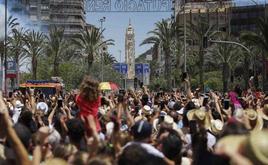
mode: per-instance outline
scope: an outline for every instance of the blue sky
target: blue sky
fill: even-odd
[[[114,39],[115,41],[115,45],[109,47],[109,52],[111,52],[117,59],[119,62],[119,50],[123,51],[122,52],[122,62],[124,59],[124,55],[125,47],[124,49],[125,39],[125,32],[127,27],[129,23],[129,19],[131,19],[131,23],[135,31],[135,35],[136,47],[135,45],[136,51],[136,56],[137,56],[149,49],[151,47],[149,45],[141,46],[140,48],[139,44],[148,36],[147,32],[153,29],[154,29],[154,23],[155,23],[163,18],[170,18],[171,14],[172,13],[166,12],[162,12],[164,13],[87,13],[87,22],[95,25],[100,28],[100,24],[99,19],[103,17],[103,16],[106,17],[106,21],[102,24],[105,29],[104,35],[106,39]]]
[[[122,52],[122,62],[124,59],[124,55],[125,47],[124,49],[125,35],[125,31],[128,25],[129,19],[131,19],[131,23],[135,30],[135,34],[136,46],[135,45],[136,53],[136,57],[150,48],[150,45],[140,46],[138,45],[148,36],[147,32],[154,29],[154,23],[155,23],[163,18],[170,18],[172,12],[145,13],[147,12],[141,13],[99,13],[89,12],[86,16],[88,23],[93,24],[98,27],[100,27],[99,19],[106,16],[106,20],[103,25],[105,29],[104,36],[108,39],[115,39],[115,46],[110,46],[108,51],[116,57],[119,62],[120,58],[119,51],[120,49]],[[243,5],[250,5],[255,4],[248,0],[236,0],[237,3]],[[262,3],[266,1],[265,0],[254,0],[258,3]]]

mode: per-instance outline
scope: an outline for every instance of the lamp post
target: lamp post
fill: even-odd
[[[104,54],[103,49],[101,49],[101,81],[103,82],[104,75],[103,74],[103,52]],[[99,20],[101,24],[101,26],[100,30],[102,33],[103,29],[103,22],[105,22],[106,18],[107,17],[104,17]],[[104,37],[102,36],[101,36],[102,38]]]
[[[123,86],[123,80],[122,76],[123,78],[122,71],[122,63],[121,59],[122,61],[121,56],[121,50],[117,50],[119,51],[119,60],[120,72],[120,76],[121,82],[120,80],[121,85],[121,89]]]
[[[5,0],[5,30],[4,34],[5,32],[4,37],[4,57],[2,58],[5,58],[0,60],[4,62],[3,64],[2,62],[2,66],[1,66],[3,70],[2,71],[3,75],[2,77],[3,79],[2,81],[3,85],[2,83],[2,88],[4,91],[5,94],[7,91],[6,77],[7,71],[7,30],[8,26],[6,25],[8,25],[7,16],[7,0]],[[4,69],[4,73],[3,71]]]
[[[186,67],[187,63],[187,56],[186,52],[187,54],[186,43],[186,13],[185,8],[186,4],[186,0],[184,0],[183,12],[184,14],[184,71],[186,74],[187,70],[187,65]]]

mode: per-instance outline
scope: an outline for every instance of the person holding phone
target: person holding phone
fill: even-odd
[[[87,130],[87,134],[89,137],[92,136],[96,139],[98,139],[98,134],[101,130],[100,124],[98,118],[98,109],[100,105],[101,101],[100,93],[99,88],[99,82],[95,80],[88,76],[85,76],[80,86],[80,92],[77,96],[76,99],[76,103],[80,110],[80,114],[79,115],[82,120],[85,121],[85,125]]]

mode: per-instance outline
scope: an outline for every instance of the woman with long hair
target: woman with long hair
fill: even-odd
[[[93,79],[89,76],[85,76],[80,86],[80,92],[76,98],[76,102],[80,110],[80,114],[79,115],[81,119],[85,122],[88,136],[93,136],[94,138],[98,138],[98,133],[101,129],[100,124],[98,118],[98,109],[100,105],[101,101],[99,87],[99,82]]]

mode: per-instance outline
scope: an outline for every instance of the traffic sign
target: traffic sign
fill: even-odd
[[[115,70],[120,73],[125,75],[125,73],[126,75],[128,71],[128,67],[127,64],[123,63],[115,63],[113,66],[114,70]]]

